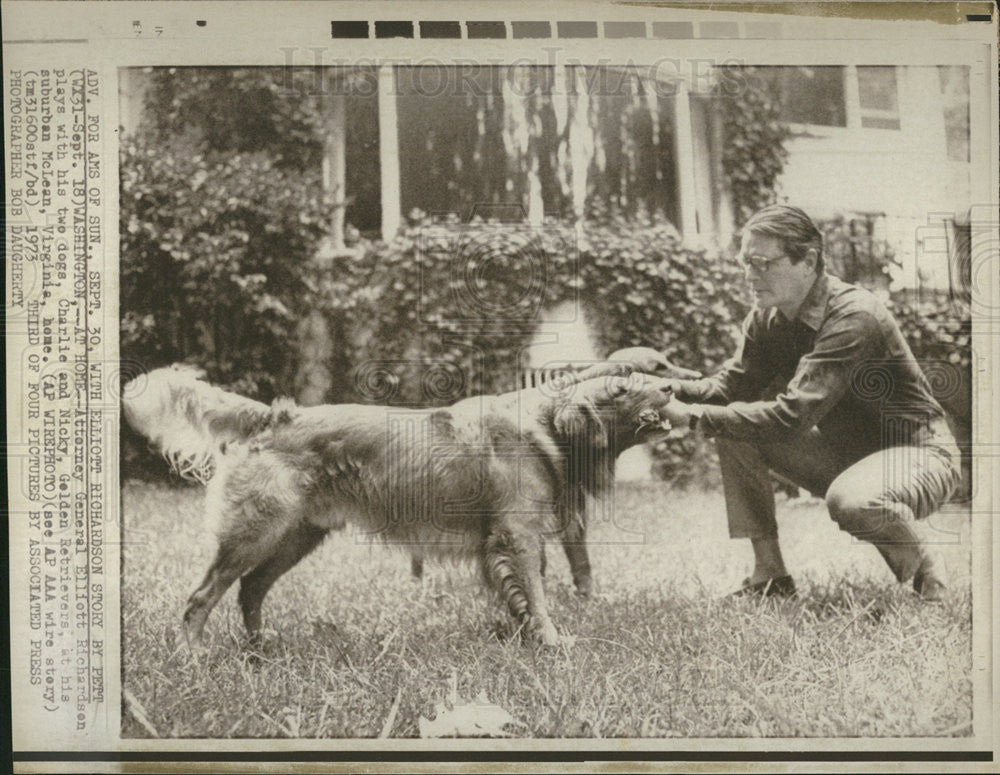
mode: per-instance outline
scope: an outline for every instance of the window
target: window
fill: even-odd
[[[839,66],[820,66],[816,67],[774,67],[765,69],[775,89],[782,106],[782,118],[788,122],[842,127],[846,126],[844,78],[844,68]]]
[[[794,67],[776,66],[761,68],[781,106],[782,118],[789,123],[833,127],[858,127],[880,129],[900,129],[900,117],[896,68],[892,66],[862,66],[847,68],[840,66]]]
[[[897,81],[896,76],[896,68],[892,66],[857,66],[860,118],[861,126],[867,128],[900,129]]]

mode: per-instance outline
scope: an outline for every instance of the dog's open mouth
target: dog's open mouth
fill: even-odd
[[[657,412],[653,411],[640,413],[640,423],[635,432],[637,436],[645,432],[652,434],[657,433],[669,433],[673,427],[666,418],[661,418]]]

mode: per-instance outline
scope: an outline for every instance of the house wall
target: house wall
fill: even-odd
[[[970,206],[970,164],[948,159],[943,104],[938,73],[936,67],[899,67],[897,73],[900,126],[898,130],[861,127],[848,98],[848,127],[793,125],[796,135],[788,143],[789,158],[779,184],[780,197],[805,209],[813,218],[824,219],[840,214],[861,213],[880,213],[886,216],[881,226],[903,266],[893,283],[897,286],[925,286],[948,287],[948,254],[942,239],[942,219],[961,218]]]

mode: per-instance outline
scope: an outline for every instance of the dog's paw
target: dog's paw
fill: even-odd
[[[190,623],[185,616],[185,620],[181,628],[183,639],[191,653],[197,655],[205,652],[207,649],[202,628]]]
[[[576,594],[583,598],[588,599],[594,596],[594,584],[592,578],[589,576],[579,578],[575,582]]]
[[[539,623],[535,631],[535,636],[539,643],[546,647],[556,647],[560,645],[560,637],[555,627],[550,620]]]

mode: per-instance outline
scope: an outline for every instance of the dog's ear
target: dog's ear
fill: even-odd
[[[557,407],[553,417],[553,424],[557,437],[567,440],[585,440],[588,444],[600,447],[606,447],[608,442],[605,426],[596,407],[589,399],[581,398],[574,401],[569,401]]]
[[[657,378],[638,370],[632,370],[623,376],[610,376],[604,382],[603,393],[598,394],[598,401],[602,403],[607,402],[615,403],[620,399],[631,394],[637,401]]]

